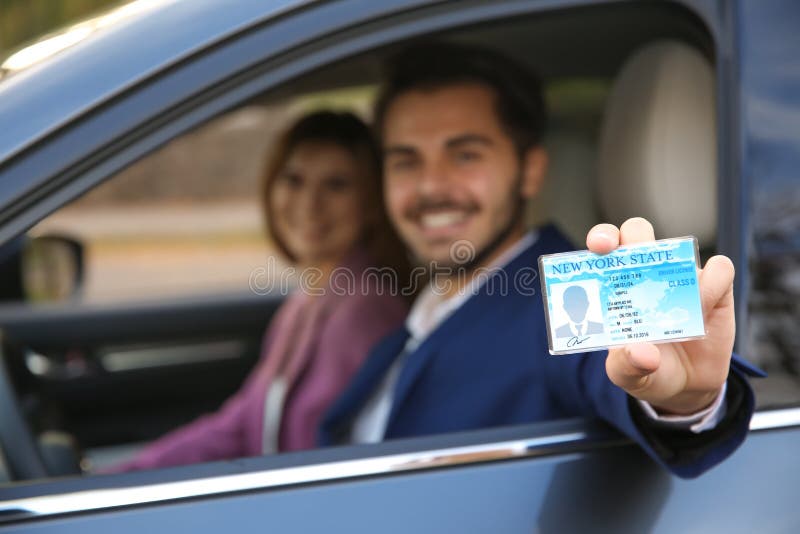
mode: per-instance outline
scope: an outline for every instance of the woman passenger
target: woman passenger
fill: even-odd
[[[263,197],[269,235],[278,248],[300,273],[317,273],[285,300],[266,331],[260,360],[239,391],[231,397],[217,411],[173,431],[144,448],[134,459],[106,471],[115,472],[154,468],[313,448],[320,419],[353,375],[377,341],[402,323],[407,311],[406,301],[398,295],[398,288],[404,287],[408,268],[403,250],[387,219],[383,207],[379,155],[368,127],[353,114],[323,111],[305,116],[286,131],[265,170]],[[398,283],[381,287],[382,276],[364,276],[368,268],[392,268]]]

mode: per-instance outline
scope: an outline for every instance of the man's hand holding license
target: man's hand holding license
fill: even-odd
[[[662,344],[636,343],[610,349],[606,363],[606,371],[610,380],[635,398],[648,402],[661,414],[694,414],[709,406],[717,398],[728,375],[735,335],[735,321],[733,292],[734,266],[728,257],[718,255],[709,259],[698,277],[707,336],[702,339]],[[619,227],[609,224],[598,224],[587,233],[586,245],[589,250],[598,254],[606,254],[620,246],[655,241],[653,226],[644,218],[631,218]]]

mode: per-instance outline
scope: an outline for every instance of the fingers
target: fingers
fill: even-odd
[[[655,237],[654,230],[652,224],[644,218],[638,217],[626,220],[620,228],[620,245],[627,245],[645,242],[654,241]]]
[[[654,345],[647,343],[638,343],[610,350],[606,362],[606,371],[610,380],[615,384],[633,395],[638,397],[646,389],[650,386],[650,376],[659,368],[661,360],[660,353]]]
[[[607,254],[621,245],[627,245],[655,240],[654,230],[652,224],[644,218],[638,217],[626,220],[619,229],[610,224],[599,224],[593,227],[587,235],[586,243],[589,250],[598,254]]]
[[[597,224],[588,232],[586,240],[587,248],[591,251],[598,254],[606,254],[619,247],[619,231],[616,226],[609,224]]]
[[[709,259],[699,275],[699,282],[701,291],[702,307],[706,316],[711,310],[725,306],[733,306],[733,284],[735,273],[735,269],[733,264],[730,259],[725,256],[719,255]]]

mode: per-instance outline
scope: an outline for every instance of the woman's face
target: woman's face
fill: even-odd
[[[289,251],[301,265],[316,265],[340,261],[362,236],[364,229],[364,202],[361,184],[366,177],[360,176],[362,169],[350,151],[333,143],[308,141],[300,143],[291,151],[272,188],[270,203],[276,233],[281,237]]]

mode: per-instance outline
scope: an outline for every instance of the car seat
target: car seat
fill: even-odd
[[[653,222],[657,238],[696,235],[702,248],[714,246],[717,224],[717,143],[715,121],[715,95],[714,74],[710,63],[699,51],[682,42],[663,40],[651,43],[634,53],[624,64],[614,82],[606,104],[599,144],[597,175],[597,194],[602,218],[617,225],[632,216],[642,216]]]

